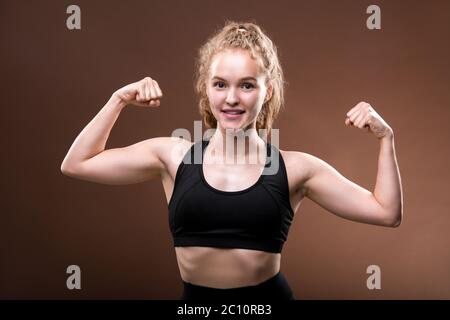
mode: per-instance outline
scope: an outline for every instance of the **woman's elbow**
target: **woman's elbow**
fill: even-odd
[[[395,228],[399,227],[401,225],[401,221],[403,220],[399,219],[397,220],[393,223],[390,225],[390,227]]]
[[[385,218],[385,224],[383,224],[387,227],[396,228],[400,226],[402,222],[402,220],[403,212],[401,211],[399,212],[398,212],[394,215],[389,216],[386,220]]]
[[[72,177],[76,176],[76,172],[73,167],[68,165],[64,162],[63,162],[60,167],[60,170],[62,174],[67,176]]]

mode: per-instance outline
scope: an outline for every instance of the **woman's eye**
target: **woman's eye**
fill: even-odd
[[[219,86],[225,84],[222,82],[217,82],[213,84],[215,85],[213,86],[218,86],[219,88],[223,88],[223,86]]]
[[[250,83],[243,83],[242,85],[246,90],[254,88],[254,85]],[[214,87],[223,88],[225,87],[225,83],[223,82],[217,82],[213,84]]]

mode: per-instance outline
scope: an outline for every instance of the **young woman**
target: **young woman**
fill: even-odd
[[[253,23],[228,22],[200,48],[197,62],[196,89],[199,99],[199,110],[207,126],[214,129],[211,138],[196,142],[174,137],[158,137],[142,141],[124,148],[104,149],[112,127],[123,108],[128,105],[144,107],[159,107],[163,94],[157,82],[149,77],[126,86],[114,92],[108,102],[76,138],[61,166],[62,173],[72,177],[105,184],[129,184],[160,178],[168,201],[170,226],[174,239],[177,260],[184,287],[182,299],[294,299],[293,292],[280,270],[281,251],[294,215],[304,197],[309,198],[331,212],[345,219],[381,226],[396,227],[401,223],[403,209],[401,181],[395,154],[393,130],[368,103],[360,102],[348,111],[344,124],[371,131],[380,143],[376,188],[371,192],[348,180],[323,160],[304,152],[280,150],[259,136],[258,129],[266,129],[270,137],[272,125],[284,103],[283,91],[284,79],[275,46],[259,26]],[[235,147],[235,139],[246,146],[243,150]],[[182,159],[173,157],[175,148],[183,155]],[[200,162],[195,160],[195,150],[200,150]],[[270,172],[269,168],[275,163],[277,170]]]

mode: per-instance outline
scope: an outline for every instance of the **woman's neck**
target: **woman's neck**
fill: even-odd
[[[216,129],[210,140],[209,145],[209,151],[216,161],[228,164],[260,164],[264,162],[266,150],[265,149],[266,143],[262,138],[258,136],[256,128],[244,130],[241,129],[235,130]]]

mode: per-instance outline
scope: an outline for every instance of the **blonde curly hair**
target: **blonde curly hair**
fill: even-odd
[[[272,126],[280,111],[284,104],[284,88],[285,82],[283,73],[278,56],[276,47],[271,40],[257,24],[253,22],[242,22],[226,21],[224,27],[218,30],[199,48],[196,62],[195,85],[195,90],[199,99],[199,111],[207,128],[217,128],[217,122],[210,108],[210,104],[207,95],[207,86],[211,63],[215,55],[220,52],[227,49],[244,49],[249,51],[252,58],[255,59],[258,57],[262,60],[261,70],[266,76],[266,85],[271,84],[273,88],[271,97],[264,103],[257,118],[256,129],[266,129],[267,136],[270,137]]]

